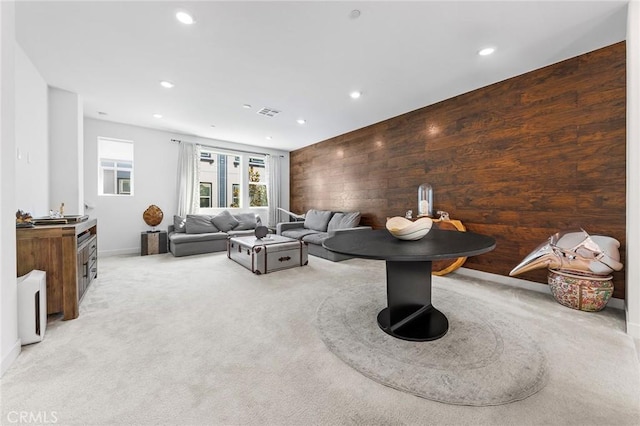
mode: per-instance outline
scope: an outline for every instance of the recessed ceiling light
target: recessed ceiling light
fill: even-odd
[[[173,88],[175,86],[174,83],[173,83],[169,81],[163,80],[164,81],[160,81],[160,85],[165,88]]]
[[[266,136],[267,141],[268,140],[272,140],[272,137],[270,136]]]
[[[362,11],[355,9],[350,12],[349,17],[352,19],[356,19],[360,17]]]
[[[102,111],[98,111],[97,114],[100,115],[104,116],[108,115],[107,113]]]
[[[176,19],[180,22],[184,24],[189,25],[193,24],[195,21],[193,17],[188,13],[184,11],[181,11],[176,13]]]
[[[213,124],[211,124],[210,127],[214,128],[217,127]]]
[[[350,93],[350,97],[353,99],[357,99],[361,97],[361,92],[358,91],[354,91]]]
[[[157,119],[159,119],[163,117],[162,115],[158,113],[154,113],[152,116]]]
[[[243,108],[247,109],[251,109],[253,107],[249,104],[243,104]]]
[[[297,123],[301,125],[306,123],[306,120],[304,119],[299,119],[298,118]]]
[[[484,48],[478,51],[478,54],[481,56],[485,56],[490,55],[495,52],[496,49],[492,47],[486,47],[488,48]]]

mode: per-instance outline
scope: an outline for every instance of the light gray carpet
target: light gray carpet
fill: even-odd
[[[472,299],[509,319],[542,347],[549,364],[548,385],[532,396],[510,404],[481,407],[442,404],[384,386],[353,369],[327,349],[315,325],[316,311],[325,299],[340,290],[368,284],[384,293],[385,281],[384,262],[356,259],[335,263],[310,256],[308,266],[257,276],[229,260],[224,253],[175,258],[170,255],[100,257],[99,274],[80,307],[80,318],[72,321],[55,321],[49,324],[43,342],[27,346],[1,380],[0,424],[10,424],[8,417],[11,412],[55,413],[59,425],[571,425],[640,425],[640,388],[639,367],[632,339],[624,333],[624,312],[610,309],[594,314],[571,310],[555,302],[551,296],[456,275],[434,279],[434,291],[443,289]]]
[[[411,342],[389,336],[378,327],[376,317],[381,308],[386,307],[386,294],[381,286],[366,284],[340,290],[322,303],[317,314],[317,323],[323,340],[329,349],[348,364],[365,375],[385,385],[431,400],[452,404],[479,406],[506,404],[526,398],[542,389],[547,381],[547,361],[539,345],[522,328],[505,316],[473,297],[463,296],[444,289],[434,289],[433,298],[435,306],[449,318],[449,330],[442,339],[426,342]]]

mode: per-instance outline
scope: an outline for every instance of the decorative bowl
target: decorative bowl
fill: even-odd
[[[568,272],[560,270],[549,269],[548,278],[548,283],[552,294],[556,301],[561,304],[570,308],[584,311],[593,312],[599,311],[603,309],[612,295],[614,288],[612,281],[612,276],[600,276],[588,274],[580,274],[573,271]]]
[[[419,218],[415,222],[402,217],[397,216],[387,219],[386,226],[387,230],[395,237],[402,240],[418,240],[424,237],[429,232],[432,227],[433,221],[428,217]]]

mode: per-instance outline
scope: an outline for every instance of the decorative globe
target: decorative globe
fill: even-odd
[[[162,222],[163,218],[163,213],[161,209],[155,205],[151,205],[143,212],[143,219],[148,226],[154,227],[158,225]]]

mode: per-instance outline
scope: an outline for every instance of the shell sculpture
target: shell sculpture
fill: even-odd
[[[154,227],[158,225],[162,222],[163,218],[163,213],[161,209],[155,205],[151,205],[143,212],[143,219],[148,226]]]
[[[548,281],[553,297],[560,303],[571,308],[586,311],[598,311],[604,308],[613,292],[613,286],[611,273],[622,269],[623,265],[620,261],[619,249],[620,243],[612,237],[596,235],[590,235],[584,230],[572,232],[566,231],[556,233],[527,256],[510,272],[511,276],[539,268],[548,268]]]
[[[620,244],[616,239],[607,236],[589,235],[585,230],[574,232],[559,232],[553,235],[545,242],[539,246],[532,252],[518,265],[510,272],[511,276],[539,268],[548,268],[556,270],[562,270],[585,274],[590,274],[598,276],[605,276],[622,269],[623,265],[620,261],[619,249]]]
[[[424,237],[430,230],[432,228],[433,222],[429,217],[423,217],[413,221],[406,219],[407,218],[397,216],[387,219],[386,226],[387,230],[395,237],[402,240],[418,240]]]

